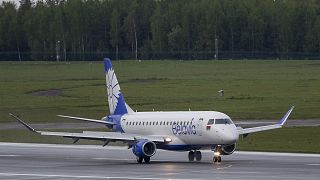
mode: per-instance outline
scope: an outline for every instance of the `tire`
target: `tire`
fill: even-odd
[[[196,151],[195,154],[196,161],[201,161],[202,157],[201,151]]]
[[[143,160],[143,158],[141,157],[137,157],[137,162],[140,164],[142,164]]]
[[[215,155],[213,158],[213,163],[215,163],[219,160],[218,159]]]
[[[144,159],[145,163],[150,163],[150,157],[145,157]]]
[[[195,157],[195,153],[193,151],[189,151],[188,157],[189,161],[194,161]]]

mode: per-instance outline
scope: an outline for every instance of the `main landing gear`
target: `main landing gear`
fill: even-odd
[[[202,157],[201,151],[194,150],[196,151],[189,151],[188,157],[189,161],[192,161],[196,160],[197,161],[201,161]]]
[[[140,165],[141,163],[142,165],[143,159],[145,163],[148,164],[150,163],[150,157],[140,157],[136,156],[137,160],[137,161]]]

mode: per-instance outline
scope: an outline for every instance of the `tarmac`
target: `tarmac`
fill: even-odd
[[[104,147],[92,145],[62,145],[15,143],[0,143],[0,179],[96,179],[225,179],[291,179],[319,179],[320,175],[320,154],[275,153],[263,152],[241,152],[237,151],[231,155],[222,157],[222,162],[217,164],[212,163],[213,152],[209,151],[202,151],[202,161],[198,162],[188,162],[187,157],[187,152],[176,152],[157,150],[156,155],[152,157],[150,164],[137,164],[134,156],[131,150],[124,147],[118,147],[114,146]]]

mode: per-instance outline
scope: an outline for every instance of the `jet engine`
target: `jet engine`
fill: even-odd
[[[140,140],[134,144],[132,148],[133,153],[137,156],[140,157],[150,157],[154,155],[156,151],[156,144],[154,142],[147,140]]]
[[[236,148],[236,144],[233,144],[229,145],[221,146],[220,150],[219,151],[221,155],[228,155],[232,154],[235,150]]]

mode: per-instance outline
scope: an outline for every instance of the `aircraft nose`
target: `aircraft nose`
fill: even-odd
[[[237,132],[238,131],[229,130],[231,131],[225,131],[224,136],[224,138],[223,138],[225,142],[225,143],[230,144],[234,143],[238,140],[239,136]]]

